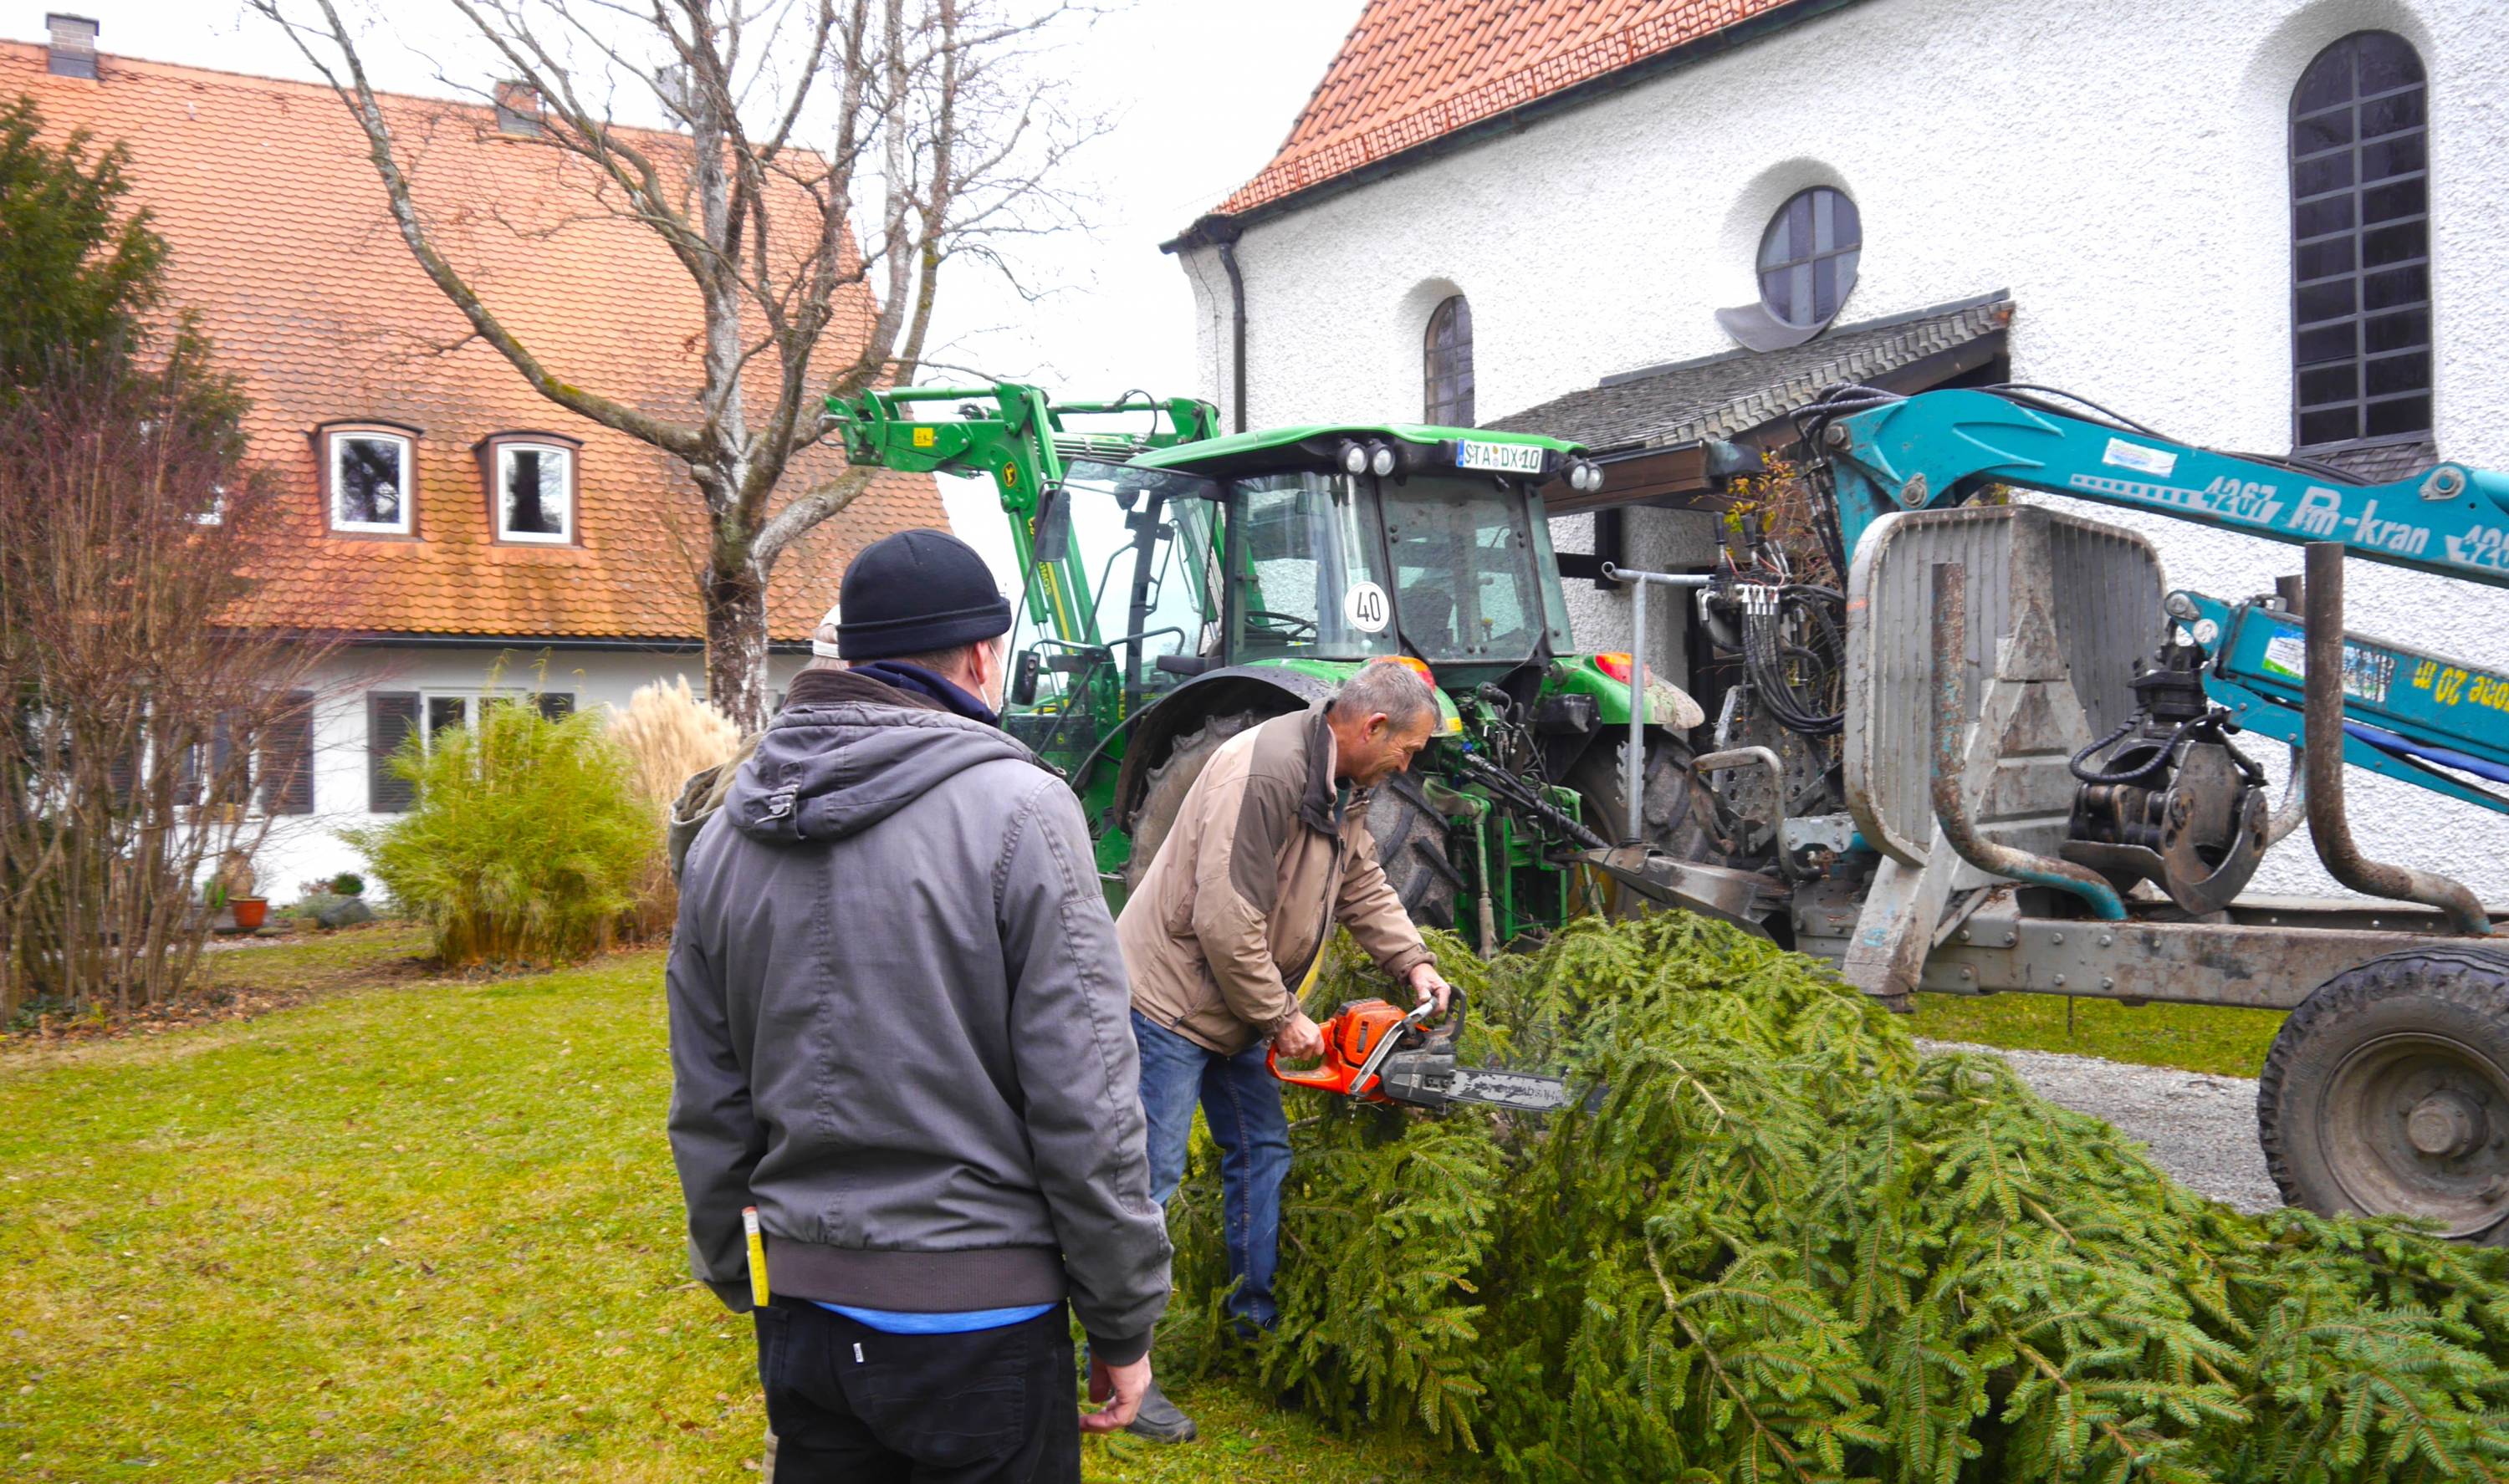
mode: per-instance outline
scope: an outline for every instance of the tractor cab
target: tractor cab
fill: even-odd
[[[1298,469],[1236,480],[1232,509],[1239,535],[1230,579],[1229,663],[1296,658],[1354,660],[1407,653],[1458,684],[1478,683],[1572,649],[1540,498],[1514,475],[1466,472],[1423,473],[1404,480]]]
[[[1573,649],[1539,485],[1552,478],[1600,479],[1570,445],[1534,437],[1402,427],[1354,429],[1297,428],[1221,438],[1151,452],[1120,464],[1079,460],[1067,466],[1062,487],[1076,557],[1085,570],[1101,570],[1099,632],[1135,637],[1127,683],[1145,693],[1218,668],[1307,661],[1335,665],[1402,655],[1427,662],[1448,686],[1471,687]]]

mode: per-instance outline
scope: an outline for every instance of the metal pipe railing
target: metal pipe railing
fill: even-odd
[[[2120,896],[2106,879],[2086,867],[2000,843],[1985,836],[1969,814],[1964,792],[1967,629],[1965,565],[1945,562],[1932,567],[1936,625],[1931,644],[1931,680],[1933,686],[1931,800],[1946,841],[1963,860],[1991,873],[2066,892],[2082,900],[2100,920],[2123,920],[2126,914]]]
[[[2341,885],[2371,896],[2420,903],[2442,909],[2456,932],[2470,936],[2491,936],[2490,913],[2468,887],[2443,875],[2369,859],[2360,850],[2349,830],[2344,788],[2344,653],[2343,612],[2344,545],[2340,542],[2309,542],[2304,548],[2303,778],[2306,815],[2313,846],[2329,873]]]
[[[1656,584],[1678,588],[1703,588],[1711,584],[1709,574],[1668,574],[1629,570],[1606,561],[1601,568],[1605,579],[1631,584],[1632,617],[1632,669],[1627,760],[1625,763],[1626,844],[1642,844],[1643,783],[1645,770],[1643,731],[1651,708],[1647,703],[1646,637],[1647,584]]]

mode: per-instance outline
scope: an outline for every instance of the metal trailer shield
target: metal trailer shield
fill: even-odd
[[[1850,577],[1842,761],[1847,801],[1860,833],[1886,858],[1859,914],[1843,972],[1859,989],[1894,1000],[1913,990],[1952,892],[1995,879],[1961,861],[1942,842],[1930,793],[1934,701],[1929,642],[1936,625],[1934,569],[1955,563],[1966,572],[1966,722],[1970,724],[1960,792],[1984,835],[2024,850],[2051,855],[2066,834],[2073,791],[2070,754],[2132,716],[2134,662],[2154,650],[2164,631],[2162,573],[2151,544],[2135,532],[2035,505],[2020,504],[1898,513],[1876,520],[1856,549]]]

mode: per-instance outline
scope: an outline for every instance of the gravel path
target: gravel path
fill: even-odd
[[[2190,1189],[2247,1212],[2263,1211],[2283,1205],[2267,1173],[2258,1139],[2256,1105],[2257,1084],[2252,1080],[2119,1063],[2088,1057],[1920,1040],[1924,1050],[1974,1052],[2003,1057],[2037,1093],[2063,1106],[2104,1119],[2129,1136],[2148,1145],[2155,1162]]]

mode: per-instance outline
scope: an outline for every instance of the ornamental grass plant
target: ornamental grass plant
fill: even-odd
[[[1813,961],[1704,919],[1678,914],[1571,926],[1539,954],[1483,965],[1449,939],[1439,961],[1472,996],[1477,1024],[1464,1050],[1521,1067],[1563,1066],[1597,1097],[1548,1120],[1463,1106],[1436,1116],[1292,1092],[1294,1162],[1285,1201],[1279,1326],[1246,1356],[1259,1381],[1346,1428],[1416,1429],[1518,1480],[2345,1481],[2509,1478],[2509,1252],[2456,1245],[2396,1222],[2243,1215],[2185,1192],[2111,1127],[2039,1099],[1996,1057],[1919,1055],[1905,1028]],[[1203,1147],[1177,1206],[1178,1339],[1214,1342],[1226,1267],[1216,1226],[1217,1166]],[[1310,1013],[1390,988],[1342,942]]]
[[[609,734],[627,760],[636,794],[650,811],[653,841],[637,879],[622,925],[630,938],[655,941],[667,935],[676,919],[677,892],[664,845],[670,808],[686,781],[693,774],[729,761],[740,750],[740,732],[729,719],[695,696],[684,676],[670,683],[651,682],[632,692],[627,706],[611,717]]]
[[[656,835],[652,814],[630,781],[627,760],[595,712],[547,719],[529,695],[491,695],[481,705],[476,724],[411,738],[390,764],[416,787],[414,806],[384,827],[348,833],[405,915],[429,928],[437,957],[448,967],[499,963],[542,965],[580,961],[609,946]]]

